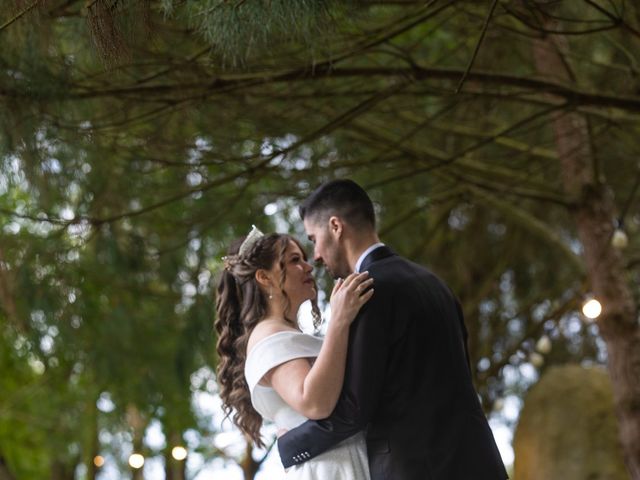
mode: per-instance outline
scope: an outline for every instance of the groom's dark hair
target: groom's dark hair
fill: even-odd
[[[363,188],[350,179],[339,179],[324,183],[313,192],[302,204],[298,210],[303,221],[306,217],[313,221],[324,221],[334,215],[357,228],[370,228],[375,229],[375,216],[373,203]]]

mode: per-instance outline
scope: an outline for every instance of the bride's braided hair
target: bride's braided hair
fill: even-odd
[[[224,412],[228,418],[233,414],[232,419],[239,429],[258,446],[264,446],[260,434],[262,419],[252,406],[249,389],[245,379],[244,370],[248,339],[253,329],[268,313],[268,298],[255,279],[256,271],[260,269],[270,270],[278,261],[281,271],[279,286],[287,304],[288,311],[289,301],[284,288],[285,278],[285,252],[291,241],[300,244],[290,235],[273,233],[260,238],[245,255],[238,255],[240,241],[235,242],[230,249],[218,287],[216,305],[217,317],[214,324],[217,335],[217,350],[218,356],[217,375]],[[312,299],[312,311],[315,326],[319,326],[320,316],[316,299]],[[296,319],[286,318],[296,326]]]

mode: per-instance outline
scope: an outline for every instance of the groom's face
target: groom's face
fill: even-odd
[[[348,264],[338,237],[332,231],[329,222],[323,222],[320,220],[309,219],[305,218],[304,223],[305,230],[309,239],[314,245],[313,258],[315,262],[324,264],[327,269],[333,278],[343,278],[349,275],[350,272]]]

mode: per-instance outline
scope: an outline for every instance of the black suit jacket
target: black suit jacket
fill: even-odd
[[[492,434],[472,384],[466,345],[466,333],[460,305],[447,286],[428,270],[397,255],[386,247],[379,247],[365,258],[360,271],[368,270],[374,281],[375,294],[361,310],[351,327],[344,385],[335,410],[327,419],[307,422],[287,433],[277,441],[284,468],[309,460],[362,430],[367,430],[367,445],[372,480],[505,480],[507,475]]]

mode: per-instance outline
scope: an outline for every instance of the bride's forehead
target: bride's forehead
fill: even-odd
[[[303,253],[302,250],[296,242],[290,239],[287,247],[285,251],[286,254],[301,253]]]
[[[289,256],[290,255],[298,254],[307,259],[307,253],[302,249],[298,243],[293,240],[290,240],[288,245],[285,251],[285,255]]]

